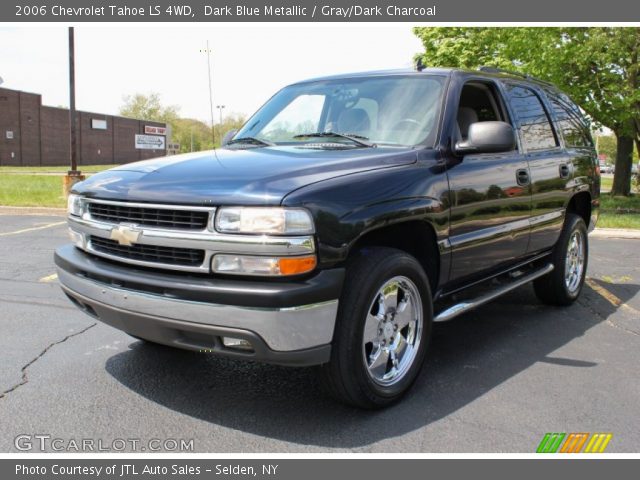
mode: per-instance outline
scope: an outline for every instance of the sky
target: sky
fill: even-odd
[[[125,95],[156,92],[160,94],[163,104],[179,106],[181,116],[210,121],[210,113],[206,50],[207,39],[210,47],[214,105],[225,104],[224,113],[251,114],[279,89],[293,82],[319,76],[368,70],[409,67],[414,54],[421,50],[421,45],[408,25],[306,25],[302,26],[274,25],[199,25],[186,27],[131,25],[114,27],[82,26],[75,28],[76,58],[76,103],[78,109],[98,113],[117,114]],[[4,81],[3,87],[42,94],[44,105],[68,107],[68,29],[61,26],[29,26],[12,28],[0,27],[0,76]],[[215,122],[220,117],[215,109]]]

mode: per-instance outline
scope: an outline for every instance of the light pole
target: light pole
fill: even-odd
[[[225,107],[225,105],[217,105],[216,107],[219,111],[219,123],[220,127],[218,128],[222,128],[223,110]],[[222,133],[221,131],[220,133]]]
[[[212,147],[215,148],[215,138],[214,115],[213,105],[212,86],[212,77],[210,55],[211,51],[209,47],[209,42],[207,39],[207,45],[206,49],[207,57],[208,79],[209,88],[210,106],[212,137],[213,144]]]

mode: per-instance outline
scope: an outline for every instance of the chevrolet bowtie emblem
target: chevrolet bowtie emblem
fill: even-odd
[[[112,229],[110,235],[110,239],[117,241],[121,245],[126,246],[130,246],[136,243],[139,239],[142,233],[142,231],[135,228],[136,227],[121,225]]]

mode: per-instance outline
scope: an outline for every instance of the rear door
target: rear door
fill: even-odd
[[[599,177],[596,173],[596,167],[598,160],[596,149],[591,134],[589,125],[579,107],[565,94],[551,88],[544,88],[543,90],[547,98],[549,107],[558,133],[569,160],[572,174],[567,180],[564,186],[567,198],[579,191],[589,191],[593,201],[597,198],[600,186]]]
[[[568,185],[573,179],[574,170],[571,156],[562,148],[559,135],[554,129],[549,111],[541,91],[530,85],[507,82],[505,86],[512,114],[516,122],[521,146],[529,166],[532,204],[530,223],[531,232],[527,253],[534,253],[549,248],[554,245],[561,231],[564,219],[564,210],[568,197]]]

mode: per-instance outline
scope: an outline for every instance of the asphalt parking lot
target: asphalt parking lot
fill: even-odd
[[[409,395],[399,404],[382,412],[364,412],[338,405],[321,394],[311,369],[294,369],[225,360],[214,356],[144,344],[77,311],[58,288],[51,256],[55,247],[68,241],[62,216],[0,215],[0,452],[16,452],[15,436],[42,434],[63,439],[97,439],[110,446],[114,439],[192,439],[195,452],[534,452],[545,432],[610,432],[614,435],[606,452],[637,452],[640,445],[640,374],[640,240],[592,238],[588,282],[579,301],[568,309],[540,306],[528,285],[488,305],[446,324],[437,325],[426,365]]]

